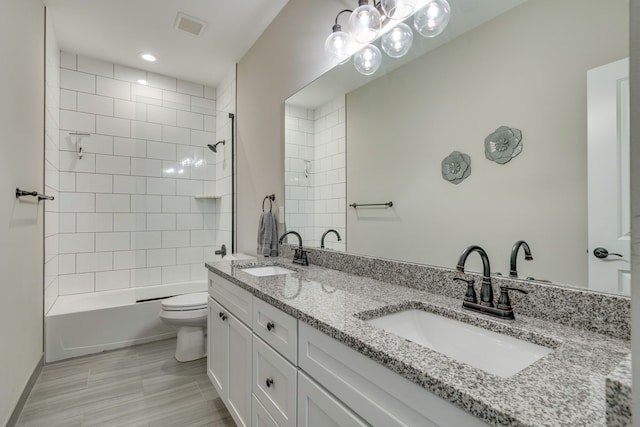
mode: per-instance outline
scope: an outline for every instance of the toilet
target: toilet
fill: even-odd
[[[177,341],[175,357],[178,361],[183,362],[191,361],[205,357],[207,353],[206,348],[206,339],[205,334],[206,330],[208,309],[207,304],[208,292],[198,292],[171,297],[163,300],[161,306],[160,319],[164,322],[177,328]]]

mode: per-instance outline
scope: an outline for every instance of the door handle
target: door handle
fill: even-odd
[[[622,258],[624,256],[623,255],[616,253],[609,253],[607,249],[600,247],[596,248],[595,248],[593,252],[594,256],[600,259],[604,259],[608,257],[609,256],[617,256]]]

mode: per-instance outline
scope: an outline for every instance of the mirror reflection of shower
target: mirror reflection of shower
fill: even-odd
[[[219,141],[215,144],[207,144],[208,147],[215,153],[217,153],[217,146],[221,144],[224,145],[225,145],[225,140],[220,140],[222,141]]]
[[[88,137],[92,134],[88,133],[82,132],[70,132],[69,135],[77,137],[76,138],[76,150],[78,158],[78,159],[82,159],[84,154],[83,149],[83,138],[81,137]]]

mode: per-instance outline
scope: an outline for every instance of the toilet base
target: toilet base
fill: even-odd
[[[204,331],[205,327],[187,326],[178,327],[177,336],[177,341],[175,357],[179,362],[187,362],[203,358],[207,356],[206,347],[206,341]]]

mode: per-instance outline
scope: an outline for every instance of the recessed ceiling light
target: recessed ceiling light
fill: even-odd
[[[147,80],[143,79],[140,79],[136,81],[138,82],[138,83],[142,85],[147,85]]]
[[[146,61],[153,62],[157,61],[157,57],[153,55],[148,53],[145,53],[141,55],[141,58]]]

